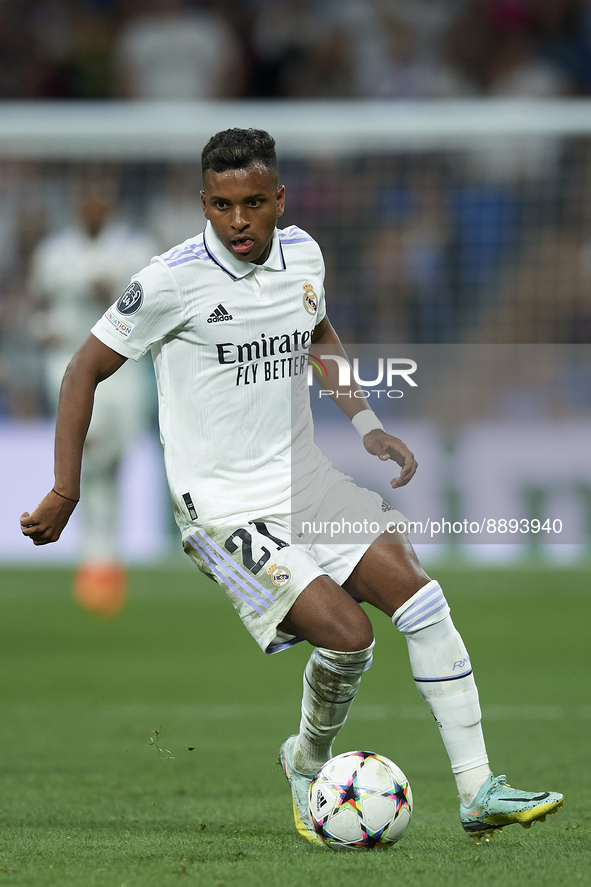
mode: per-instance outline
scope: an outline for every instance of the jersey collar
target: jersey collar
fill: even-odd
[[[286,265],[277,229],[275,229],[272,240],[270,253],[265,263],[260,266],[250,262],[246,263],[239,260],[226,249],[217,236],[209,220],[203,233],[203,241],[207,252],[211,259],[234,280],[242,279],[259,267],[274,271],[286,271]]]

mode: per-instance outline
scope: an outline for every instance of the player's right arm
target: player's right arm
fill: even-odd
[[[83,447],[91,418],[96,385],[116,372],[127,360],[91,334],[74,356],[67,369],[61,386],[56,425],[55,448],[55,482],[53,488],[31,514],[24,512],[20,519],[22,533],[31,539],[35,545],[44,545],[58,540],[70,517],[80,496],[80,478]]]

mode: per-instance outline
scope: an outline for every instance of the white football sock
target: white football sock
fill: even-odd
[[[431,580],[393,614],[392,621],[406,637],[411,667],[417,688],[427,703],[438,725],[464,803],[469,803],[490,771],[481,726],[481,714],[477,691],[468,654],[462,640],[451,619],[449,607],[438,583]],[[478,784],[472,793],[476,780]]]
[[[348,713],[360,683],[362,674],[371,666],[374,643],[362,651],[348,652],[333,651],[323,648],[315,648],[304,671],[304,687],[299,734],[294,746],[293,765],[298,772],[313,775],[332,755],[332,741],[347,719]]]
[[[466,807],[471,804],[483,783],[491,773],[488,763],[487,763],[455,775],[456,782],[461,801]]]

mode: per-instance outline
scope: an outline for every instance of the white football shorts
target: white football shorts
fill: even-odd
[[[348,578],[373,541],[385,531],[408,533],[408,523],[401,513],[385,503],[377,493],[357,486],[349,479],[340,479],[330,487],[314,515],[307,521],[298,535],[294,535],[291,516],[273,515],[197,529],[183,541],[184,549],[201,571],[220,585],[238,613],[247,629],[264,652],[270,654],[285,649],[303,639],[278,630],[279,626],[301,592],[317,577],[327,575],[340,585]]]

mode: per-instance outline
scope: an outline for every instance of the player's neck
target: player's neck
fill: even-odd
[[[256,259],[252,261],[253,264],[262,265],[268,260],[271,250],[272,246],[272,238],[268,244],[261,256]]]

